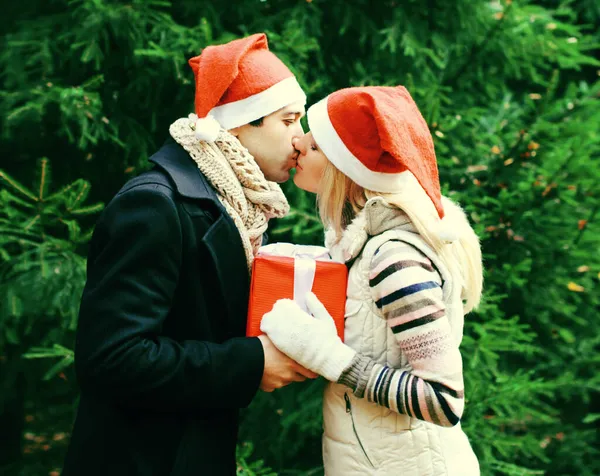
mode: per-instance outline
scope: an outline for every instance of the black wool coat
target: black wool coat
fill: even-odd
[[[247,406],[257,391],[264,368],[264,353],[258,338],[244,338],[249,288],[249,276],[243,247],[237,229],[219,201],[214,190],[186,152],[176,142],[169,142],[150,158],[155,168],[129,181],[105,208],[96,226],[89,250],[87,280],[81,302],[75,349],[75,368],[81,396],[62,475],[161,476],[234,475],[239,409]]]

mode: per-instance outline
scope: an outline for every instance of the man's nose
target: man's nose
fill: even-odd
[[[294,127],[293,134],[293,139],[291,140],[298,139],[304,135],[304,133],[302,125],[300,121],[296,121],[298,122],[292,127]]]

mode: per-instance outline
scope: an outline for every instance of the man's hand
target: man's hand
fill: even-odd
[[[272,310],[263,316],[260,327],[262,332],[269,336],[273,344],[281,351],[300,365],[323,376],[328,380],[334,382],[338,381],[342,373],[352,362],[356,355],[356,351],[343,343],[337,334],[335,323],[327,310],[314,293],[310,292],[306,294],[306,303],[309,313],[305,312],[295,301],[288,299],[281,299],[276,302]]]
[[[271,392],[276,389],[286,386],[293,382],[300,382],[309,378],[313,379],[318,377],[317,374],[303,367],[293,360],[278,350],[266,335],[261,335],[259,338],[263,346],[264,352],[264,359],[265,365],[262,379],[260,385],[261,390],[267,392]]]

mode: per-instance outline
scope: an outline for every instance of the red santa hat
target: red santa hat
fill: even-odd
[[[417,106],[407,90],[402,86],[392,87],[358,87],[339,90],[312,106],[307,113],[309,126],[315,141],[327,157],[337,168],[360,186],[373,191],[387,193],[400,192],[406,181],[406,173],[412,173],[433,203],[440,218],[444,216],[434,144],[428,127]]]
[[[295,102],[306,103],[306,96],[293,74],[278,57],[268,50],[267,37],[263,32],[244,38],[232,41],[226,44],[206,47],[199,56],[190,59],[189,63],[195,76],[195,112],[200,119],[196,126],[196,134],[200,139],[215,141],[220,127],[231,129],[259,119]]]

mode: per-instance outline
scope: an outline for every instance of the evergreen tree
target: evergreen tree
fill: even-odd
[[[600,170],[600,64],[597,59],[600,36],[600,7],[593,1],[544,0],[456,1],[379,0],[234,1],[86,0],[35,1],[8,5],[2,29],[0,112],[3,151],[0,200],[0,357],[1,377],[10,376],[9,368],[48,370],[57,361],[58,371],[70,362],[74,325],[84,276],[86,228],[93,225],[98,207],[84,208],[78,194],[91,187],[90,201],[108,201],[124,181],[147,167],[147,157],[166,139],[169,123],[193,109],[193,77],[185,61],[206,46],[265,30],[272,49],[293,69],[313,102],[346,85],[405,85],[411,91],[434,135],[444,192],[463,205],[482,240],[486,269],[485,298],[477,313],[467,316],[462,351],[465,370],[467,402],[463,425],[481,462],[482,474],[600,474],[597,441],[598,356],[600,295],[600,228],[598,221]],[[259,395],[244,416],[238,458],[242,474],[302,474],[320,474],[321,380]],[[313,197],[286,184],[293,213],[274,224],[271,239],[322,245],[322,233]],[[17,409],[24,398],[44,401],[44,395],[27,395],[12,383],[2,391]],[[56,193],[47,192],[48,181],[34,181],[49,163],[51,159]],[[24,352],[31,357],[53,356],[53,361],[19,359]],[[44,376],[26,371],[31,383]]]
[[[44,375],[43,380],[49,380],[73,362],[72,351],[59,345],[75,330],[80,297],[85,277],[85,259],[76,252],[77,245],[88,241],[92,231],[82,232],[78,218],[100,211],[102,204],[85,205],[90,188],[89,182],[79,179],[57,191],[51,192],[51,165],[46,157],[37,162],[35,186],[30,190],[5,172],[0,171],[0,245],[0,350],[2,356],[0,380],[0,428],[6,443],[0,450],[0,463],[6,464],[17,458],[21,448],[26,392],[26,373],[31,369],[22,358],[28,350],[31,357],[61,357]],[[42,346],[52,347],[45,350]]]

